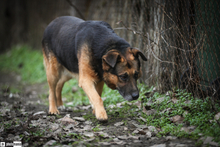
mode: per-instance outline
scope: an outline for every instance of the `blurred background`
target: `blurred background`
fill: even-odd
[[[185,89],[197,97],[204,98],[208,96],[213,98],[216,102],[220,100],[220,28],[219,24],[220,8],[220,1],[212,0],[120,0],[31,0],[0,0],[0,52],[3,53],[9,50],[14,46],[23,44],[27,45],[36,50],[41,50],[41,42],[44,30],[49,23],[57,17],[65,15],[77,16],[85,20],[102,20],[108,22],[119,36],[126,39],[132,46],[141,49],[147,57],[148,61],[142,63],[143,76],[140,81],[149,86],[153,86],[158,91],[164,93],[170,90],[181,89]]]

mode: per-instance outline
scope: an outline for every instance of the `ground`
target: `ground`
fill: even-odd
[[[107,108],[107,112],[109,115],[109,121],[104,123],[98,122],[93,115],[91,111],[92,111],[90,106],[81,106],[60,108],[61,115],[48,115],[48,105],[46,101],[40,97],[43,95],[47,97],[47,83],[36,84],[32,85],[28,84],[21,84],[20,80],[20,76],[12,73],[0,73],[0,122],[1,120],[0,129],[0,142],[12,143],[14,141],[21,141],[23,146],[140,146],[163,147],[184,147],[205,146],[197,140],[194,140],[167,135],[168,136],[160,137],[155,136],[160,129],[155,127],[141,124],[136,120],[141,118],[138,114],[139,109],[136,116],[121,116],[120,112],[115,111],[114,105]],[[124,107],[124,103],[119,103],[116,107]]]

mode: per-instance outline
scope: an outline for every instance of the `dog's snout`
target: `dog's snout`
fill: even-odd
[[[132,97],[134,100],[138,99],[139,95],[139,92],[134,92],[132,93]]]

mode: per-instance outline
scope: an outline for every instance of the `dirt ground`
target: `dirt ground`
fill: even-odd
[[[168,136],[160,138],[156,137],[157,132],[157,128],[152,126],[140,125],[136,119],[137,118],[129,118],[121,119],[119,116],[105,123],[101,123],[93,119],[85,119],[84,115],[91,114],[91,106],[82,106],[63,108],[60,110],[61,114],[56,116],[54,115],[48,115],[48,106],[40,96],[43,94],[47,95],[46,83],[31,85],[21,84],[19,75],[9,73],[0,73],[0,122],[0,142],[5,142],[7,146],[14,141],[20,141],[23,146],[135,146],[168,147],[184,147],[205,146],[200,144],[195,140],[180,138],[173,136]],[[20,90],[17,92],[12,92],[14,88]]]

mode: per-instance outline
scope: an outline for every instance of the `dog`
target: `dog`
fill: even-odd
[[[108,117],[103,105],[104,104],[101,98],[104,82],[109,88],[118,90],[121,95],[127,100],[130,101],[138,99],[139,93],[137,86],[137,80],[141,75],[141,66],[139,56],[145,61],[147,61],[147,59],[143,53],[138,49],[132,48],[128,42],[118,36],[113,30],[109,24],[103,21],[85,21],[76,17],[70,16],[61,16],[52,21],[45,29],[42,42],[42,46],[44,61],[49,89],[49,114],[59,114],[57,107],[63,105],[61,93],[64,83],[74,77],[77,77],[79,86],[82,88],[88,97],[93,109],[93,113],[99,121],[107,121]]]

